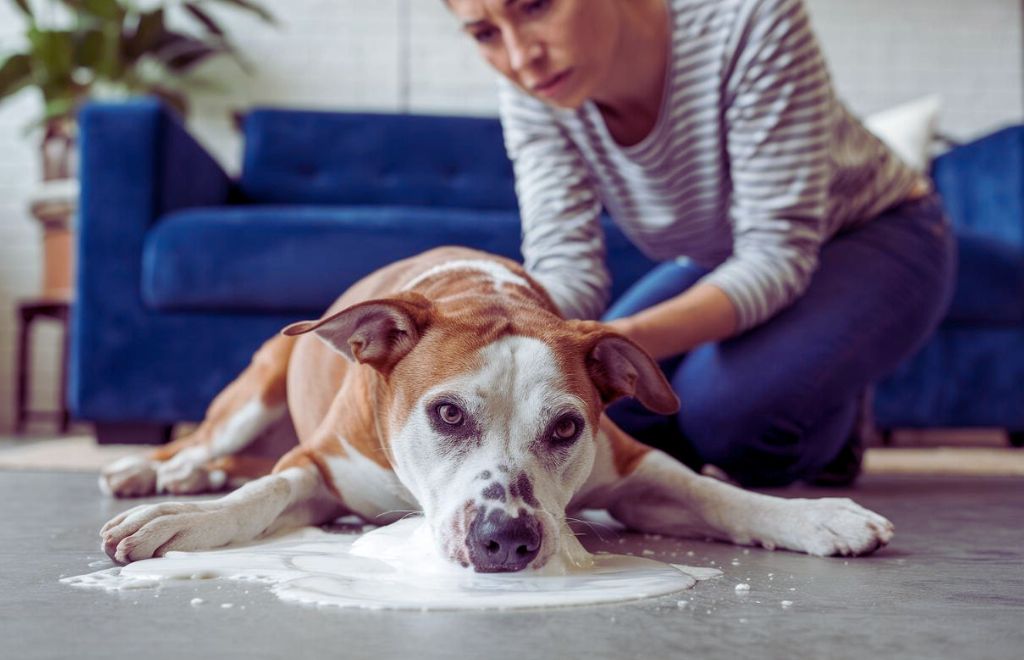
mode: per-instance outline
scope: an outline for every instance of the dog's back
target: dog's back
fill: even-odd
[[[310,439],[326,417],[348,373],[367,367],[349,362],[314,336],[273,336],[256,352],[249,366],[215,398],[198,428],[189,435],[157,449],[145,457],[132,457],[107,466],[100,478],[101,489],[116,496],[144,496],[156,493],[189,494],[228,488],[270,472],[276,459],[298,440]],[[463,247],[440,247],[394,263],[357,281],[332,304],[321,318],[327,318],[344,309],[372,300],[417,292],[438,304],[449,318],[487,319],[559,314],[546,292],[513,260]],[[480,327],[466,328],[482,346],[496,330]],[[272,430],[274,443],[263,441]]]

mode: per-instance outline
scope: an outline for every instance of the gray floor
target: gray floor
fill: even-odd
[[[811,559],[787,552],[748,551],[722,544],[632,538],[623,548],[651,548],[670,561],[721,567],[726,575],[678,596],[617,605],[558,610],[494,613],[407,613],[322,610],[280,603],[261,586],[227,582],[181,583],[160,590],[112,594],[63,586],[57,577],[90,571],[88,564],[102,558],[96,547],[100,523],[130,504],[101,498],[90,475],[0,471],[0,657],[5,658],[246,658],[470,658],[536,660],[547,658],[904,658],[1019,658],[1024,642],[1024,480],[869,479],[853,493],[858,501],[890,517],[898,527],[895,543],[870,559]],[[753,589],[743,597],[733,587],[747,581]],[[195,596],[207,602],[198,608],[188,604]],[[681,610],[676,603],[681,597],[692,602]]]

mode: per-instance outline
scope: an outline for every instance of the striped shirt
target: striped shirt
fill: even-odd
[[[508,81],[501,81],[500,110],[508,153],[514,165],[523,232],[522,250],[527,270],[545,286],[567,317],[597,318],[608,303],[610,283],[599,216],[603,207],[638,249],[657,261],[685,258],[710,270],[703,280],[723,290],[736,307],[740,331],[763,322],[803,294],[817,266],[821,245],[839,231],[867,221],[907,198],[921,178],[864,128],[837,99],[803,0],[667,0],[671,17],[671,48],[661,108],[653,129],[638,145],[622,146],[612,137],[597,106],[590,101],[577,110],[555,109],[527,95]]]

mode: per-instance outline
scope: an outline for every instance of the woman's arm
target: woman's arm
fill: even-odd
[[[601,204],[589,171],[576,147],[564,133],[551,109],[517,89],[512,83],[502,79],[500,83],[500,112],[507,150],[515,170],[516,188],[522,224],[522,251],[525,269],[542,284],[565,317],[593,319],[599,316],[609,301],[611,281],[605,262],[605,242],[599,219]]]
[[[725,131],[732,189],[729,215],[733,236],[733,254],[690,290],[651,309],[612,324],[659,358],[682,353],[704,342],[722,339],[765,322],[804,293],[817,266],[820,247],[826,237],[825,225],[832,171],[827,145],[838,107],[825,65],[802,0],[761,0],[751,4],[753,11],[735,27],[740,41],[726,88]]]
[[[699,282],[682,294],[634,315],[608,322],[611,328],[623,334],[643,348],[656,359],[662,359],[683,353],[703,343],[728,338],[735,333],[737,326],[736,308],[728,296],[716,286]]]
[[[834,129],[842,114],[803,0],[758,0],[748,20],[735,27],[742,36],[726,88],[724,121],[729,172],[732,185],[729,214],[733,237],[733,255],[702,280],[723,290],[736,305],[739,333],[765,322],[803,295],[817,267],[820,249],[827,237],[827,216],[835,166],[829,151]]]

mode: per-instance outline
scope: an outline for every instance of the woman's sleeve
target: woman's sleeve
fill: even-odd
[[[610,291],[610,277],[606,267],[604,235],[599,220],[601,204],[589,171],[578,150],[557,121],[551,109],[522,92],[506,81],[501,81],[500,111],[507,150],[515,171],[516,188],[522,222],[522,251],[525,269],[544,286],[566,318],[598,318],[607,305]]]
[[[819,46],[812,31],[803,0],[757,0],[748,18],[737,26],[737,44],[732,71],[726,82],[726,141],[733,189],[729,215],[733,230],[733,255],[703,279],[725,291],[737,309],[739,332],[763,322],[802,295],[818,265],[819,250],[825,238],[825,219],[831,175],[828,145],[837,103]]]

